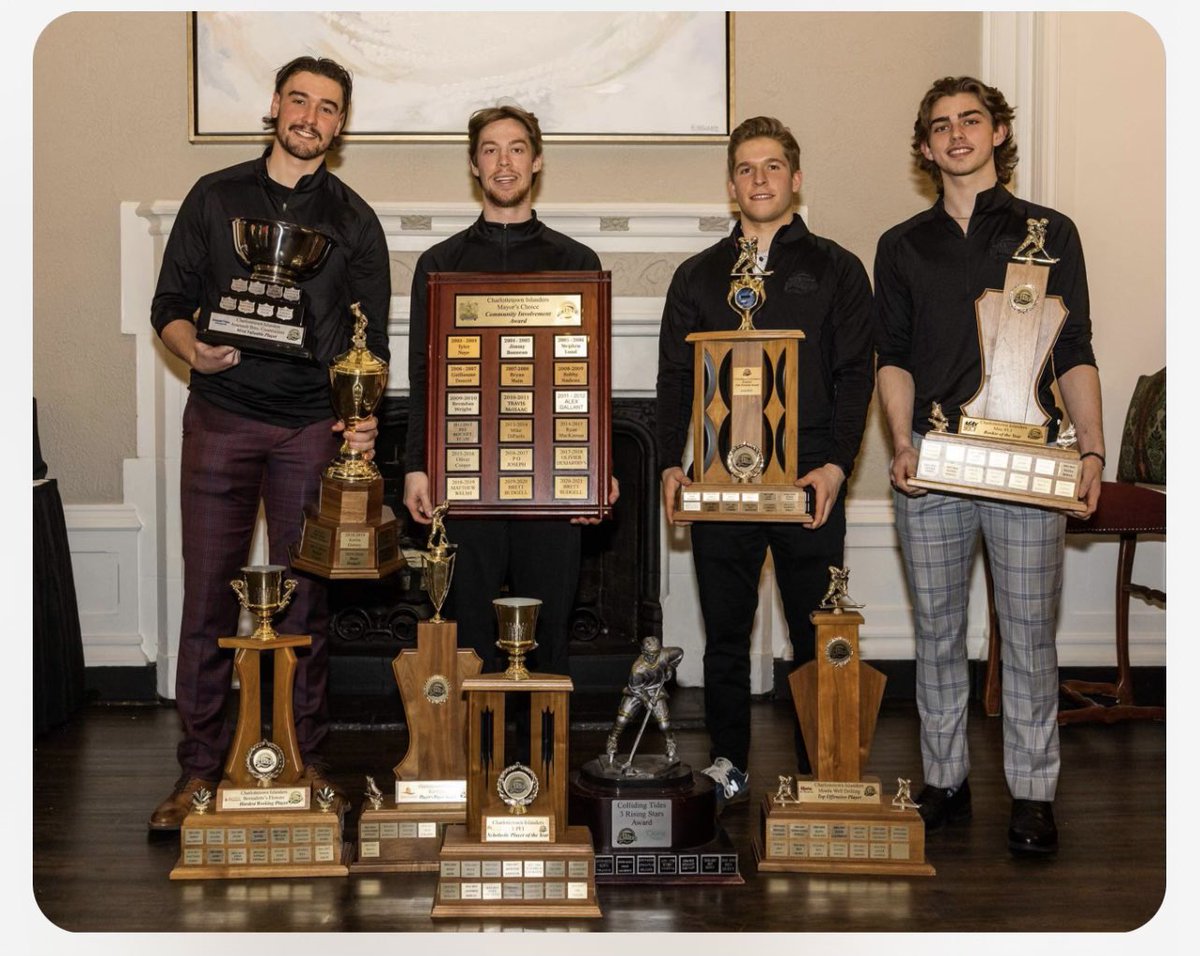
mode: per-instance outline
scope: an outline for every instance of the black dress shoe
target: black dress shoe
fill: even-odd
[[[1058,844],[1058,835],[1050,802],[1019,799],[1013,799],[1008,836],[1009,850],[1018,855],[1043,855],[1056,852]]]
[[[924,822],[926,833],[936,830],[945,824],[968,820],[972,814],[969,782],[965,780],[957,789],[941,788],[926,784],[916,798],[919,814]]]

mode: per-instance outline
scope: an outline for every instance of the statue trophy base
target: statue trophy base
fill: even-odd
[[[292,551],[291,567],[329,579],[382,579],[404,566],[405,560],[399,549],[396,519],[390,507],[383,504],[383,482],[381,477],[367,481],[336,478],[326,473],[322,478],[318,509],[305,511],[301,541]]]
[[[192,809],[181,826],[181,856],[170,874],[171,880],[346,876],[353,847],[343,842],[344,806],[335,799],[326,808],[314,807],[315,796],[307,783],[301,783],[303,767],[296,737],[292,693],[296,663],[295,648],[312,644],[309,635],[277,635],[267,640],[250,637],[219,638],[219,647],[236,649],[235,666],[241,689],[238,722],[224,775],[215,798],[215,809]],[[273,742],[261,738],[261,658],[264,651],[274,654]],[[268,762],[276,773],[255,780],[249,767]]]
[[[669,884],[742,884],[737,852],[717,820],[715,783],[679,761],[669,762],[665,756],[636,756],[629,775],[621,771],[628,755],[618,755],[611,767],[606,757],[595,758],[570,776],[569,818],[588,825],[596,845],[596,883]]]
[[[466,758],[464,742],[465,708],[460,690],[464,679],[478,675],[482,665],[475,651],[457,648],[457,624],[451,621],[423,621],[418,624],[417,649],[401,651],[392,662],[404,707],[409,739],[408,752],[394,769],[395,793],[376,808],[369,799],[363,801],[359,819],[356,861],[350,867],[352,872],[436,872],[447,826],[466,822]]]
[[[591,834],[586,826],[566,826],[570,678],[562,675],[526,673],[518,679],[499,672],[465,679],[462,686],[467,698],[467,823],[447,826],[439,857],[439,874],[431,914],[432,918],[596,918],[602,915],[596,898],[595,859]],[[518,763],[505,764],[505,701],[510,693],[529,696],[531,768]]]

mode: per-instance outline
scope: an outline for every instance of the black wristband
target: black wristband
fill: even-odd
[[[1095,451],[1089,451],[1087,452],[1081,453],[1080,458],[1081,460],[1088,457],[1094,457],[1099,459],[1101,463],[1102,469],[1106,466],[1106,460],[1104,455]]]

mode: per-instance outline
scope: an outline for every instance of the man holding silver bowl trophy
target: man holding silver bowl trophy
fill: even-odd
[[[148,820],[151,830],[178,830],[197,790],[214,790],[233,734],[224,714],[231,687],[232,658],[218,648],[218,638],[236,634],[239,610],[228,585],[247,560],[261,499],[265,509],[271,564],[287,565],[289,549],[299,540],[304,509],[316,501],[323,473],[344,438],[349,457],[370,460],[377,431],[374,415],[338,422],[331,411],[330,362],[351,343],[351,304],[361,304],[366,345],[384,363],[389,356],[386,323],[390,301],[389,259],[383,229],[371,208],[326,168],[325,156],[337,143],[349,110],[353,82],[346,70],[332,60],[303,56],[280,68],[265,123],[274,136],[262,157],[201,177],[183,201],[166,245],[150,319],[165,345],[190,368],[189,399],[184,413],[181,482],[184,589],[176,694],[184,735],[177,752],[183,775]],[[317,753],[327,731],[327,599],[324,581],[300,573],[292,599],[277,625],[281,634],[312,635],[312,648],[298,657],[294,688],[296,730],[305,783],[324,789]]]

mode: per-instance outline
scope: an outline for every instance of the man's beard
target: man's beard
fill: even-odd
[[[498,195],[485,186],[483,191],[490,204],[498,208],[515,208],[524,203],[531,193],[532,184],[527,184],[524,189],[504,196]]]
[[[322,140],[318,132],[316,139],[311,140],[297,137],[292,135],[292,129],[285,131],[277,131],[277,140],[287,153],[300,160],[309,160],[317,158],[324,154],[328,149],[330,144]]]

